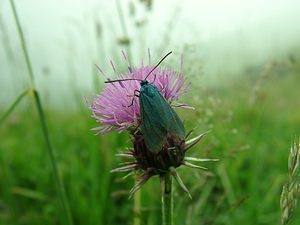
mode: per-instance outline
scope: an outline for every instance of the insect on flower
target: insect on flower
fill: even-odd
[[[168,136],[175,136],[184,142],[185,132],[184,127],[182,122],[176,113],[167,101],[161,94],[157,87],[152,83],[150,83],[147,79],[151,73],[155,70],[166,57],[173,52],[170,52],[164,56],[157,64],[147,75],[144,79],[129,78],[127,79],[109,80],[104,83],[109,83],[129,81],[136,80],[140,81],[141,86],[140,90],[134,90],[134,95],[131,104],[127,107],[131,107],[133,105],[134,97],[138,97],[139,101],[141,118],[141,131],[143,135],[145,144],[148,150],[154,153],[159,153],[163,148],[167,141]],[[156,77],[154,74],[154,81]]]

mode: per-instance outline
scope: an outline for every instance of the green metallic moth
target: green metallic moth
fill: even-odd
[[[167,135],[174,135],[178,136],[184,140],[185,132],[184,127],[182,122],[176,113],[170,105],[166,100],[160,93],[156,86],[150,83],[146,80],[141,80],[141,86],[139,100],[141,116],[141,128],[145,143],[147,147],[151,152],[156,153],[160,151],[167,140]]]
[[[139,97],[140,110],[141,116],[141,130],[146,146],[151,152],[156,154],[160,152],[167,140],[168,135],[174,135],[178,137],[183,140],[185,137],[185,130],[182,122],[175,111],[167,101],[161,94],[155,85],[152,84],[147,81],[148,76],[155,70],[166,57],[173,52],[169,52],[168,54],[163,57],[160,61],[147,75],[144,80],[134,79],[135,78],[129,79],[111,80],[105,81],[105,83],[120,82],[130,80],[140,80],[141,90],[134,90],[134,96]],[[131,104],[129,107],[133,104],[133,100]]]

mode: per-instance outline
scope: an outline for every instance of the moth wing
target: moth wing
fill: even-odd
[[[141,119],[142,123],[141,126],[144,139],[146,145],[149,150],[154,153],[158,153],[162,148],[166,141],[167,133],[168,133],[166,128],[165,125],[164,118],[163,120],[164,115],[161,115],[161,104],[158,102],[157,95],[150,97],[146,95],[141,95],[140,98],[140,103]]]
[[[182,138],[186,137],[185,136],[185,131],[184,126],[182,122],[182,121],[174,110],[170,105],[170,114],[172,115],[171,117],[172,123],[171,121],[170,125],[168,129],[168,132],[176,135]]]
[[[158,102],[160,102],[160,107],[162,110],[161,114],[162,116],[161,122],[167,131],[167,133],[174,134],[182,138],[184,138],[185,134],[185,130],[183,124],[181,120],[175,111],[162,95],[158,92],[159,96],[157,99]]]

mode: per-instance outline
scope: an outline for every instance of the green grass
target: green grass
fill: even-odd
[[[207,164],[211,172],[205,173],[188,168],[180,168],[179,172],[190,190],[193,197],[192,201],[175,184],[175,224],[197,225],[202,224],[279,224],[280,218],[279,201],[283,183],[287,178],[287,162],[289,150],[292,140],[300,135],[300,110],[298,85],[300,81],[298,69],[291,68],[283,74],[270,73],[268,77],[263,79],[256,93],[256,100],[250,103],[254,88],[261,77],[243,75],[221,86],[212,88],[204,88],[194,82],[185,98],[188,103],[197,108],[186,115],[185,110],[178,110],[181,116],[185,119],[187,130],[196,127],[196,132],[211,131],[199,144],[187,153],[191,156],[220,158],[220,162]],[[49,126],[50,140],[53,146],[59,174],[63,181],[75,224],[133,224],[133,199],[128,200],[128,191],[133,185],[133,179],[122,180],[120,174],[110,174],[110,170],[116,167],[120,161],[113,155],[131,144],[126,133],[119,134],[114,133],[96,137],[90,128],[97,126],[82,102],[83,111],[69,112],[49,109],[45,110],[46,118]],[[49,156],[46,152],[38,115],[30,101],[26,101],[23,108],[19,108],[11,114],[0,128],[0,224],[65,224],[65,217],[53,174]],[[141,201],[141,224],[156,225],[161,223],[160,208],[159,182],[157,178],[148,182],[142,190]],[[300,224],[299,208],[293,219],[291,224]]]

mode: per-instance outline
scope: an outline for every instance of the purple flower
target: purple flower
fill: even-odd
[[[140,80],[143,80],[154,67],[154,65],[150,65],[146,66],[142,65],[141,67],[134,68],[128,67],[128,71],[120,74],[113,79],[126,79],[131,78],[139,80],[122,81],[113,83],[108,83],[100,94],[92,99],[91,107],[92,115],[101,126],[92,129],[97,130],[97,134],[103,134],[112,131],[121,131],[137,127],[140,123],[140,110],[138,98],[134,96],[134,90],[140,90]],[[185,93],[189,85],[190,84],[186,84],[184,76],[179,72],[178,72],[173,69],[163,68],[156,68],[149,76],[147,80],[155,85],[161,93],[170,104],[178,99],[181,95]],[[114,65],[112,63],[113,70],[116,72]],[[149,55],[149,63],[150,61],[150,53]],[[127,59],[123,53],[126,61]],[[101,69],[99,69],[102,73]]]

